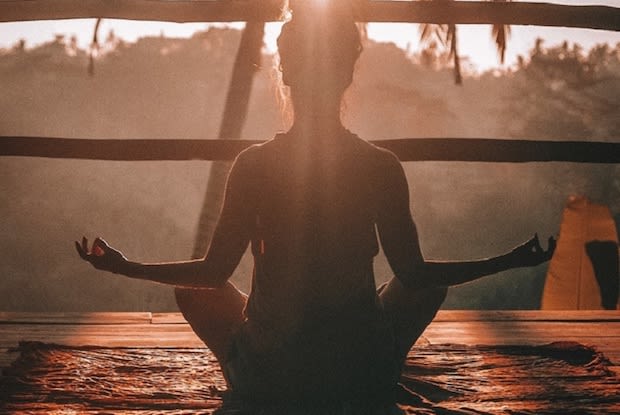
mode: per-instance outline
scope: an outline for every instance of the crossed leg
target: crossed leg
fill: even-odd
[[[230,349],[233,335],[241,326],[245,319],[243,313],[247,300],[247,295],[238,290],[232,283],[228,282],[222,288],[214,289],[195,289],[175,288],[175,294],[178,307],[194,331],[214,354],[219,362],[225,362]]]
[[[238,290],[232,283],[228,282],[224,287],[217,289],[175,289],[176,300],[180,310],[194,331],[214,354],[219,362],[226,362],[233,336],[245,321],[243,313],[247,300],[247,295]],[[410,349],[436,315],[447,294],[447,288],[433,288],[417,290],[405,287],[397,278],[393,278],[380,287],[378,292],[385,311],[393,326],[398,349],[398,360],[403,363]]]
[[[391,280],[379,287],[378,293],[387,316],[393,325],[399,361],[403,363],[410,349],[433,319],[446,297],[447,289],[442,287],[421,289],[417,290],[406,287],[394,276]]]

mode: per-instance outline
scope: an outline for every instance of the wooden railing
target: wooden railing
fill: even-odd
[[[443,2],[420,1],[366,1],[359,9],[356,17],[358,21],[373,22],[446,23],[465,24],[500,24],[573,27],[620,31],[620,8],[606,6],[578,6],[543,3],[519,2],[459,1]],[[0,22],[82,18],[107,18],[180,22],[276,21],[281,18],[280,1],[258,0],[109,0],[0,0]]]
[[[356,18],[360,21],[385,22],[534,25],[572,27],[620,31],[620,8],[605,6],[573,6],[557,4],[520,2],[456,1],[443,2],[421,1],[382,1],[366,1],[358,10]],[[0,0],[0,22],[81,18],[106,18],[190,22],[270,21],[281,19],[280,0]],[[391,150],[403,161],[437,160],[442,161],[532,162],[556,161],[596,163],[620,163],[620,143],[595,142],[474,139],[447,138],[443,139],[413,139],[379,140],[373,143]],[[230,160],[246,147],[260,141],[245,140],[99,139],[74,139],[43,137],[0,137],[0,156],[18,156],[130,161],[147,160]]]
[[[459,138],[425,139],[392,139],[371,141],[376,145],[393,151],[401,161],[466,161],[489,162],[548,162],[553,161],[587,163],[620,163],[620,142],[554,141]],[[253,144],[261,143],[261,140],[193,139],[81,139],[38,137],[0,137],[0,156],[14,156],[77,159],[126,161],[189,160],[233,160],[239,152]]]

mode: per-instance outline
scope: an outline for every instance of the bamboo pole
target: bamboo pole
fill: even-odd
[[[374,144],[392,151],[404,162],[413,161],[457,161],[480,162],[507,162],[512,163],[535,162],[616,163],[620,163],[620,142],[551,141],[459,138],[426,139],[402,139],[378,140],[370,141]],[[0,156],[15,156],[74,159],[129,161],[233,160],[240,151],[252,145],[263,142],[263,140],[228,140],[224,139],[210,140],[175,139],[78,139],[39,137],[0,137]]]
[[[394,22],[456,24],[499,24],[572,27],[620,31],[620,8],[608,6],[572,5],[526,2],[507,2],[463,1],[445,2],[417,1],[382,1],[365,1],[356,18],[360,21],[373,22]],[[182,23],[193,22],[275,21],[281,18],[280,1],[250,0],[92,0],[1,0],[0,5],[0,22],[86,18],[108,18],[137,20],[166,21]]]
[[[219,139],[226,138],[240,139],[247,115],[254,76],[260,66],[265,22],[247,22],[242,34],[233,69],[228,91],[219,133]],[[225,186],[232,162],[228,160],[215,160],[211,166],[203,203],[201,210],[192,257],[199,258],[205,255],[219,217],[224,197]]]

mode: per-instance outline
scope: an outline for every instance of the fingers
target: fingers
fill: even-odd
[[[81,243],[76,241],[75,242],[75,246],[78,253],[82,259],[88,262],[95,268],[99,270],[114,272],[118,269],[120,263],[125,259],[121,253],[108,245],[106,241],[98,237],[94,240],[90,248],[87,238],[83,237]]]
[[[83,236],[81,242],[75,241],[75,246],[78,253],[82,259],[87,260],[89,259],[89,253],[88,242],[87,238]]]
[[[532,241],[532,248],[534,253],[540,253],[544,252],[540,244],[539,238],[537,233],[535,233],[535,234]]]
[[[77,251],[81,258],[88,261],[92,260],[93,256],[99,257],[105,255],[106,251],[109,249],[109,245],[101,238],[97,237],[94,241],[90,250],[88,244],[88,240],[86,237],[82,237],[81,243],[75,241],[75,246]]]
[[[83,260],[87,260],[87,253],[80,244],[79,242],[75,241],[75,246],[77,251],[79,255]]]
[[[521,256],[522,263],[532,266],[538,265],[551,259],[556,247],[556,241],[554,237],[550,237],[548,240],[548,246],[546,250],[541,246],[538,234],[536,233],[533,237],[521,246],[519,251]]]

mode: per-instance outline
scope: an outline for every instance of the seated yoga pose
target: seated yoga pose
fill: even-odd
[[[340,116],[342,95],[352,82],[355,64],[362,50],[359,31],[349,11],[333,2],[318,12],[311,6],[292,9],[293,18],[283,26],[278,42],[282,80],[290,90],[295,119],[289,131],[239,153],[229,174],[223,206],[209,249],[202,259],[163,263],[139,263],[128,260],[122,253],[97,237],[91,246],[85,238],[75,245],[81,257],[98,269],[175,286],[177,305],[195,332],[214,353],[233,392],[249,399],[297,400],[379,398],[396,386],[404,360],[409,350],[434,317],[445,298],[448,287],[516,267],[534,266],[549,260],[556,242],[551,237],[548,251],[541,248],[537,236],[501,256],[468,262],[440,262],[425,260],[421,252],[416,226],[411,216],[408,184],[401,164],[394,154],[370,144],[343,127]],[[249,245],[255,258],[251,292],[245,295],[228,281]],[[373,273],[373,260],[381,245],[395,276],[377,290]]]

